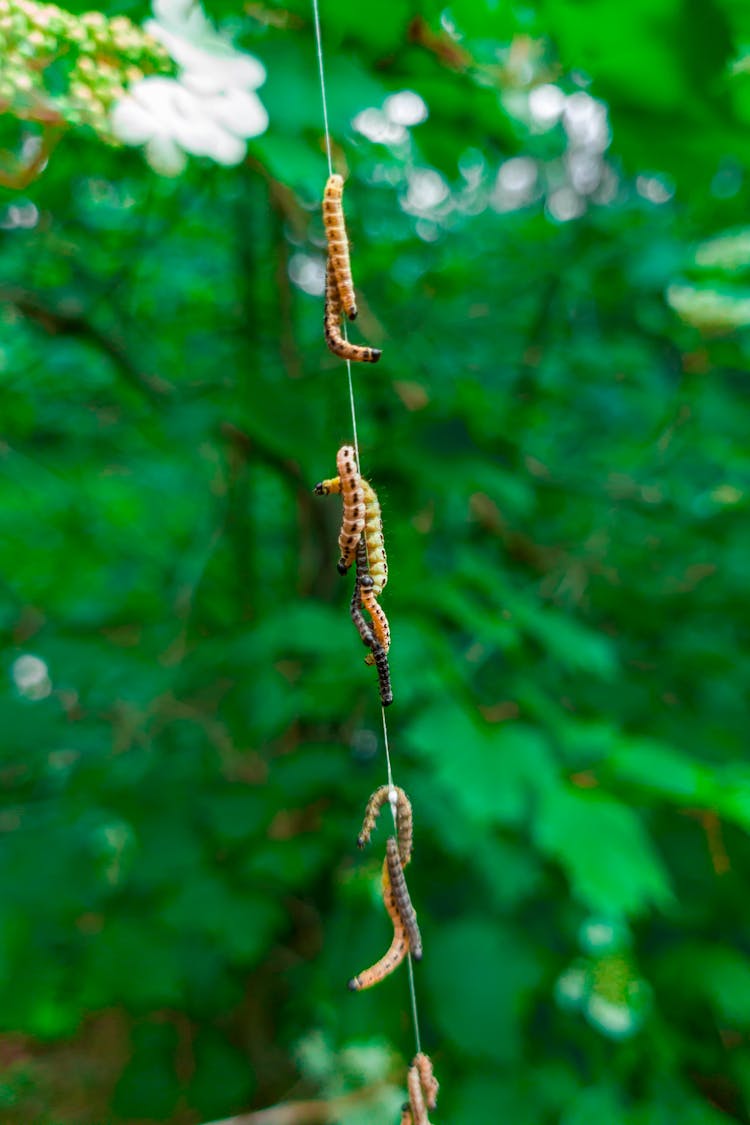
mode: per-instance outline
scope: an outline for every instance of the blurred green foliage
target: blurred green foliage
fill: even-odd
[[[393,627],[391,737],[395,776],[414,799],[416,848],[409,876],[426,948],[415,975],[424,1042],[443,1086],[436,1122],[668,1125],[750,1120],[750,843],[750,767],[746,761],[750,472],[748,155],[750,10],[737,0],[425,3],[385,0],[376,9],[323,0],[322,17],[336,162],[348,169],[346,202],[364,339],[385,349],[379,367],[355,374],[362,465],[383,502],[391,578],[383,599]],[[396,1121],[412,1044],[405,972],[364,995],[347,994],[346,979],[381,955],[389,936],[377,889],[382,839],[361,859],[354,846],[366,797],[385,777],[377,689],[347,615],[348,587],[335,573],[338,502],[311,495],[351,432],[345,374],[321,341],[321,113],[309,5],[215,3],[206,10],[268,69],[261,95],[271,123],[232,171],[196,159],[177,180],[157,178],[136,151],[107,147],[84,128],[64,135],[42,176],[2,199],[0,534],[2,657],[0,850],[0,1112],[9,1125],[171,1121],[187,1125],[291,1099],[332,1098],[343,1123]],[[5,152],[20,154],[35,130],[9,109],[0,124]],[[404,126],[391,96],[408,89],[424,99],[428,120]],[[143,21],[146,5],[123,1],[105,12]]]

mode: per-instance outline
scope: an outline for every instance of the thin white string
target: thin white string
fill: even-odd
[[[330,132],[328,119],[326,90],[324,70],[322,42],[318,0],[312,0],[317,54],[319,71],[326,147],[329,175],[333,175],[333,168]]]
[[[333,174],[332,149],[328,115],[320,17],[318,0],[312,0],[313,15],[321,94],[325,139],[329,176]],[[417,1053],[421,1053],[421,1045],[412,955],[409,951],[407,962],[411,1007]],[[348,388],[353,436],[357,467],[361,470],[358,440],[356,410],[351,362],[346,358]],[[381,706],[385,754],[386,760],[389,795],[394,792],[394,786],[385,707]],[[396,801],[389,800],[396,832],[398,836]],[[343,336],[348,339],[345,321]]]
[[[332,148],[328,116],[325,76],[319,7],[318,0],[312,0],[316,47],[320,82],[326,151],[329,175],[333,175]],[[354,444],[357,463],[359,467],[359,453],[352,371],[350,359],[346,359],[347,374]],[[346,327],[344,323],[344,339],[348,339]]]

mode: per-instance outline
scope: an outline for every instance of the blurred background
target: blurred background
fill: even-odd
[[[342,172],[360,315],[351,337],[384,349],[378,367],[354,369],[362,467],[382,502],[391,579],[382,599],[393,629],[390,735],[396,779],[414,800],[415,858],[408,872],[426,949],[415,975],[423,1041],[443,1087],[435,1122],[528,1125],[704,1125],[750,1121],[750,768],[746,752],[748,674],[750,205],[750,8],[738,0],[459,0],[321,2],[335,168]],[[414,1043],[405,970],[366,994],[350,995],[346,980],[379,957],[391,938],[378,887],[386,825],[364,855],[355,846],[366,798],[385,778],[377,684],[347,615],[350,586],[335,573],[340,502],[311,494],[352,434],[344,366],[326,351],[322,335],[324,149],[311,13],[307,0],[256,3],[123,0],[100,12],[0,0],[0,374],[2,390],[0,457],[0,1119],[10,1125],[242,1122],[396,1123]]]

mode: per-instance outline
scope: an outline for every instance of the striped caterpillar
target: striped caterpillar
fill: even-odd
[[[361,600],[364,607],[370,615],[372,623],[372,631],[376,640],[386,654],[390,648],[390,627],[386,614],[378,602],[371,584],[372,579],[368,576],[369,582],[362,580],[360,584],[361,590]],[[377,663],[374,654],[370,653],[364,658],[367,664]]]
[[[333,272],[341,305],[348,318],[353,321],[357,315],[356,302],[351,271],[349,248],[343,209],[343,177],[338,174],[331,174],[325,186],[322,208],[323,220],[328,248],[328,256]]]
[[[374,639],[371,648],[378,674],[381,703],[384,708],[393,703],[393,696],[387,654],[380,644]]]
[[[409,1096],[409,1103],[413,1120],[413,1125],[429,1125],[427,1110],[423,1093],[421,1086],[419,1073],[416,1067],[412,1066],[409,1069],[407,1077],[407,1085]]]
[[[354,624],[358,631],[364,645],[371,649],[374,640],[372,631],[366,621],[362,612],[362,603],[359,580],[355,582],[350,603],[350,615]]]
[[[384,804],[394,795],[396,806],[396,823],[399,857],[403,868],[411,861],[413,837],[413,819],[411,802],[403,789],[395,786],[391,790],[388,785],[382,785],[372,794],[367,804],[361,831],[357,841],[358,847],[362,848],[369,842],[380,812]]]
[[[402,865],[397,842],[395,837],[391,836],[387,838],[386,851],[386,861],[390,883],[395,903],[407,935],[410,952],[415,960],[421,960],[423,951],[421,936],[414,907],[411,901]]]
[[[439,1082],[434,1078],[432,1062],[429,1056],[420,1051],[412,1061],[412,1067],[416,1068],[425,1097],[427,1109],[435,1109],[437,1104],[437,1098],[439,1090]]]
[[[385,553],[381,509],[376,492],[367,480],[361,477],[360,482],[363,494],[365,507],[365,519],[364,534],[369,572],[373,582],[373,594],[378,597],[387,583],[388,575],[387,557]],[[340,478],[336,477],[322,481],[315,486],[314,492],[319,495],[339,494],[341,490]]]
[[[389,651],[391,639],[388,619],[377,599],[376,580],[372,570],[372,563],[368,553],[367,521],[368,517],[367,499],[368,491],[375,502],[377,529],[370,538],[379,541],[375,548],[376,566],[380,589],[384,586],[387,579],[387,564],[383,547],[382,522],[376,495],[368,483],[359,478],[365,498],[365,529],[361,540],[357,547],[357,580],[361,603],[367,611],[371,619],[372,634],[374,638],[373,649],[365,658],[365,663],[371,665],[377,663],[374,645],[376,641],[386,655]],[[374,511],[371,503],[370,512]]]
[[[382,892],[385,905],[394,927],[394,936],[390,947],[379,961],[350,980],[348,986],[350,990],[357,991],[369,988],[380,982],[393,972],[405,958],[409,950],[409,945],[404,926],[395,899],[389,876],[387,858],[385,859],[382,870]]]
[[[326,269],[324,318],[324,336],[329,350],[338,357],[353,362],[376,363],[382,355],[382,350],[366,346],[356,345],[345,339],[341,333],[340,323],[342,308],[332,264],[329,259]]]
[[[364,480],[359,475],[355,451],[352,446],[344,445],[337,452],[338,476],[319,482],[313,490],[319,496],[338,492],[342,495],[343,511],[339,543],[341,554],[337,567],[340,574],[345,574],[356,558],[357,568],[355,586],[350,604],[350,614],[363,642],[371,651],[365,659],[368,664],[375,664],[378,674],[381,702],[384,707],[392,704],[393,698],[387,654],[390,643],[390,632],[386,616],[375,600],[373,594],[374,581],[368,570],[366,544],[363,532],[366,516]],[[373,621],[371,628],[367,623],[360,609],[364,603]],[[373,497],[375,492],[368,486]]]
[[[364,525],[365,513],[363,495],[354,447],[345,444],[337,452],[337,462],[343,506],[342,523],[339,538],[341,557],[337,565],[338,572],[344,576],[354,561]]]
[[[439,1085],[433,1074],[431,1059],[421,1051],[414,1058],[408,1072],[407,1081],[409,1100],[402,1108],[401,1125],[430,1125],[426,1110],[436,1108]]]
[[[381,703],[383,707],[389,706],[393,701],[387,650],[382,644],[377,634],[376,618],[372,616],[372,630],[364,623],[360,608],[358,616],[367,631],[367,638],[363,632],[359,623],[355,620],[364,643],[369,644],[371,651],[365,658],[366,663],[375,664],[378,674]],[[372,580],[367,571],[367,561],[364,540],[360,539],[356,554],[357,563],[355,592],[358,606],[366,603],[366,598],[371,594]],[[355,600],[353,596],[352,606]],[[388,633],[388,643],[390,638]]]

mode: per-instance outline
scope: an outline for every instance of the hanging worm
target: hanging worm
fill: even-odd
[[[379,603],[373,590],[371,577],[367,575],[367,582],[363,579],[360,583],[361,597],[362,604],[369,614],[372,621],[372,630],[376,640],[387,654],[389,650],[391,638],[389,623],[386,615]],[[369,653],[365,660],[369,664],[376,663],[373,655]]]
[[[404,868],[411,860],[413,836],[413,818],[411,802],[403,789],[396,786],[392,788],[396,796],[396,822],[399,856]],[[357,841],[358,847],[362,848],[369,842],[381,809],[390,798],[391,791],[388,785],[383,785],[373,792],[367,804],[362,828]]]
[[[405,958],[409,950],[409,944],[404,927],[395,899],[389,876],[387,857],[382,867],[382,892],[385,905],[394,927],[394,936],[390,947],[378,962],[349,981],[348,986],[351,991],[363,990],[373,986],[392,973]]]
[[[357,564],[356,577],[356,597],[358,616],[355,622],[363,639],[371,650],[365,658],[365,663],[370,665],[375,664],[378,672],[382,706],[388,706],[393,700],[387,654],[390,644],[390,632],[386,616],[372,595],[372,579],[367,570],[367,561],[364,537],[357,544],[356,559]],[[360,627],[361,605],[367,608],[371,618],[371,629],[367,628],[367,641]]]
[[[341,557],[337,565],[338,572],[344,576],[354,560],[364,525],[364,500],[355,451],[351,445],[344,445],[337,451],[337,466],[339,470],[343,508],[342,522],[339,538]]]
[[[367,557],[370,576],[373,580],[373,594],[378,597],[387,583],[388,575],[387,559],[385,552],[381,510],[377,495],[369,482],[363,479],[362,484],[365,507],[365,522],[364,535],[367,551]]]
[[[365,541],[363,537],[357,547],[357,581],[359,588],[361,603],[370,615],[372,626],[372,630],[375,640],[382,648],[386,654],[390,647],[390,629],[387,617],[377,601],[373,591],[373,580],[371,575],[368,571],[368,564]],[[374,655],[370,653],[365,659],[366,664],[372,664],[376,663]]]
[[[420,1051],[412,1061],[412,1067],[416,1067],[424,1095],[427,1108],[431,1110],[436,1108],[439,1089],[439,1082],[434,1078],[432,1062],[429,1056]]]
[[[362,612],[362,608],[361,589],[359,580],[360,558],[360,553],[361,539],[357,551],[357,578],[355,582],[350,603],[350,614],[353,622],[358,631],[363,643],[366,647],[371,648],[373,644],[373,633]]]
[[[383,707],[389,706],[393,702],[393,698],[387,654],[377,640],[373,639],[372,648],[372,652],[377,670],[378,674],[381,703]]]
[[[397,841],[393,836],[387,838],[386,853],[386,861],[389,879],[396,906],[407,935],[410,951],[415,960],[420,960],[422,956],[422,942],[417,920],[416,912],[411,901],[402,866]]]
[[[407,1077],[407,1084],[409,1095],[409,1099],[414,1125],[429,1125],[426,1105],[420,1082],[420,1077],[419,1072],[416,1067],[412,1065],[409,1069]]]
[[[410,1106],[408,1102],[403,1104],[402,1109],[402,1114],[400,1122],[400,1125],[413,1125],[413,1118]]]
[[[357,315],[356,301],[351,272],[349,244],[346,232],[343,204],[343,177],[338,174],[332,174],[327,181],[324,193],[322,208],[323,220],[327,240],[329,261],[331,262],[341,304],[348,318],[353,321]]]
[[[354,362],[376,363],[383,353],[380,349],[356,345],[345,339],[341,333],[340,323],[342,307],[330,258],[326,268],[324,319],[324,335],[329,350],[340,358]]]
[[[387,561],[385,552],[381,510],[377,495],[369,482],[361,477],[361,483],[365,507],[365,522],[364,533],[369,573],[373,580],[373,592],[377,598],[387,584],[388,572]],[[338,494],[341,490],[340,478],[336,477],[319,482],[313,491],[318,495]]]

